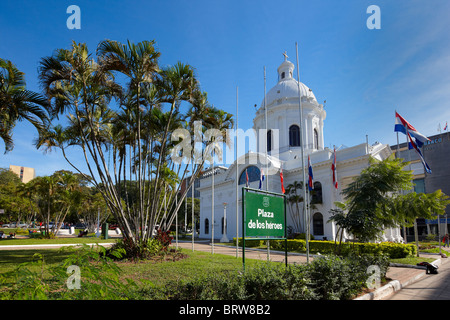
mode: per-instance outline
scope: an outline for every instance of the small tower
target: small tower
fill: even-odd
[[[282,160],[287,160],[294,154],[300,154],[301,146],[300,131],[302,126],[300,126],[299,99],[299,86],[301,95],[301,104],[303,112],[303,131],[304,149],[307,154],[324,149],[323,127],[326,116],[323,105],[318,103],[314,94],[311,89],[300,81],[300,86],[296,79],[294,79],[293,74],[295,68],[293,63],[289,61],[286,52],[283,54],[284,60],[277,69],[278,75],[278,83],[268,91],[259,108],[254,119],[253,126],[258,135],[260,129],[266,129],[265,118],[264,101],[267,107],[267,146],[269,154],[276,155]],[[265,143],[260,143],[258,151],[264,153],[265,149],[261,150]]]

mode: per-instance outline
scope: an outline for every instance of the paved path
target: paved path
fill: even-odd
[[[447,259],[441,259],[441,263],[438,270],[439,274],[426,274],[423,269],[421,274],[418,273],[420,278],[405,286],[399,291],[382,300],[450,300],[450,265],[448,257]]]
[[[246,248],[245,253],[245,257],[249,259],[253,259],[268,260],[267,249],[262,249]],[[236,256],[236,246],[220,245],[215,244],[214,247],[214,253],[221,254]],[[288,253],[288,263],[306,263],[307,259],[306,255],[292,253]],[[202,242],[194,242],[194,251],[212,252],[212,247],[209,243],[209,241]],[[269,260],[277,262],[285,262],[285,254],[278,251],[269,251]],[[180,242],[179,240],[178,246],[184,249],[192,249],[192,242]],[[242,248],[239,248],[238,253],[238,257],[242,259]],[[314,255],[310,255],[310,262],[314,259]],[[173,241],[171,246],[176,246],[175,240]]]

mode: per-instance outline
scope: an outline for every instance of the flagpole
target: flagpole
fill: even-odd
[[[269,149],[268,140],[268,120],[267,116],[266,95],[266,68],[264,65],[264,100],[265,120],[265,130],[266,140],[265,156],[266,164],[266,191],[268,191],[268,147]],[[270,249],[269,240],[266,241],[267,251],[267,259],[269,262],[270,258]],[[272,133],[271,131],[271,136],[270,143],[272,143]]]
[[[267,174],[266,181],[266,191],[268,191],[268,147],[267,135],[268,131],[268,117],[266,103],[266,69],[264,65],[264,100],[265,118],[265,122],[266,146],[266,171],[266,176]],[[272,131],[271,134],[271,139],[270,143],[272,143]]]
[[[408,157],[409,169],[411,172],[411,157],[409,149],[409,134],[408,127],[406,127],[406,148]],[[418,218],[414,219],[414,233],[415,241],[417,249],[417,257],[419,257],[419,253],[418,234],[417,219]]]
[[[304,214],[305,223],[308,221],[306,216],[307,214],[306,197],[306,186],[304,158],[304,154],[303,131],[303,118],[301,96],[300,85],[298,55],[298,45],[296,41],[296,60],[297,68],[298,88],[299,102],[300,124],[300,140],[301,150],[302,166],[303,180],[304,202],[303,208]],[[308,236],[305,237],[306,243],[306,249],[307,263],[309,263],[309,241]],[[305,230],[306,228],[307,230],[306,225],[305,225]]]
[[[398,132],[396,132],[397,144],[397,149],[396,158],[399,159],[400,159],[400,154],[399,143],[399,139]],[[405,245],[407,242],[407,240],[406,227],[404,223],[403,225],[404,241]],[[404,192],[402,191],[401,191],[402,193]]]
[[[192,205],[191,212],[192,218],[191,216],[192,222],[192,235],[191,233],[192,241],[192,251],[194,251],[194,246],[195,228],[195,219],[194,215],[195,201],[195,181],[196,180],[192,181],[192,190],[191,188],[192,194],[191,193],[192,201]],[[193,174],[193,173],[192,173],[191,178],[192,180]],[[194,172],[193,168],[192,171]]]
[[[214,208],[215,210],[214,205],[214,149],[213,147],[212,165],[212,224],[211,243],[212,246],[211,249],[212,254],[214,254]]]
[[[238,192],[239,181],[238,158],[238,87],[236,87],[236,139],[235,150],[236,164],[236,215],[236,258],[238,258],[239,247],[238,244],[239,243],[238,238],[238,230],[239,232],[238,225],[239,220],[238,217],[239,208],[238,199],[239,199]]]

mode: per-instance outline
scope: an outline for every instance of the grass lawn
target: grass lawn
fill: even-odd
[[[231,256],[201,252],[195,252],[183,249],[181,252],[188,257],[175,261],[144,261],[135,263],[133,262],[115,262],[123,272],[123,278],[131,278],[136,281],[144,279],[152,281],[155,285],[163,285],[166,281],[187,279],[208,273],[231,272],[242,270],[242,259]],[[41,254],[44,258],[45,267],[50,267],[58,264],[70,256],[73,252],[67,250],[49,249],[32,249],[30,250],[0,250],[0,273],[10,271],[22,263],[31,262],[35,253]],[[262,262],[258,260],[246,259],[246,266],[250,267]],[[40,268],[38,265],[29,265],[29,270]]]

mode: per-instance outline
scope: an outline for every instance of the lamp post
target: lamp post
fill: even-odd
[[[227,224],[226,209],[227,203],[225,202],[223,203],[224,209],[224,218],[223,216],[224,221],[223,226],[223,235],[221,239],[221,242],[224,243],[229,242],[229,240],[227,236]]]

